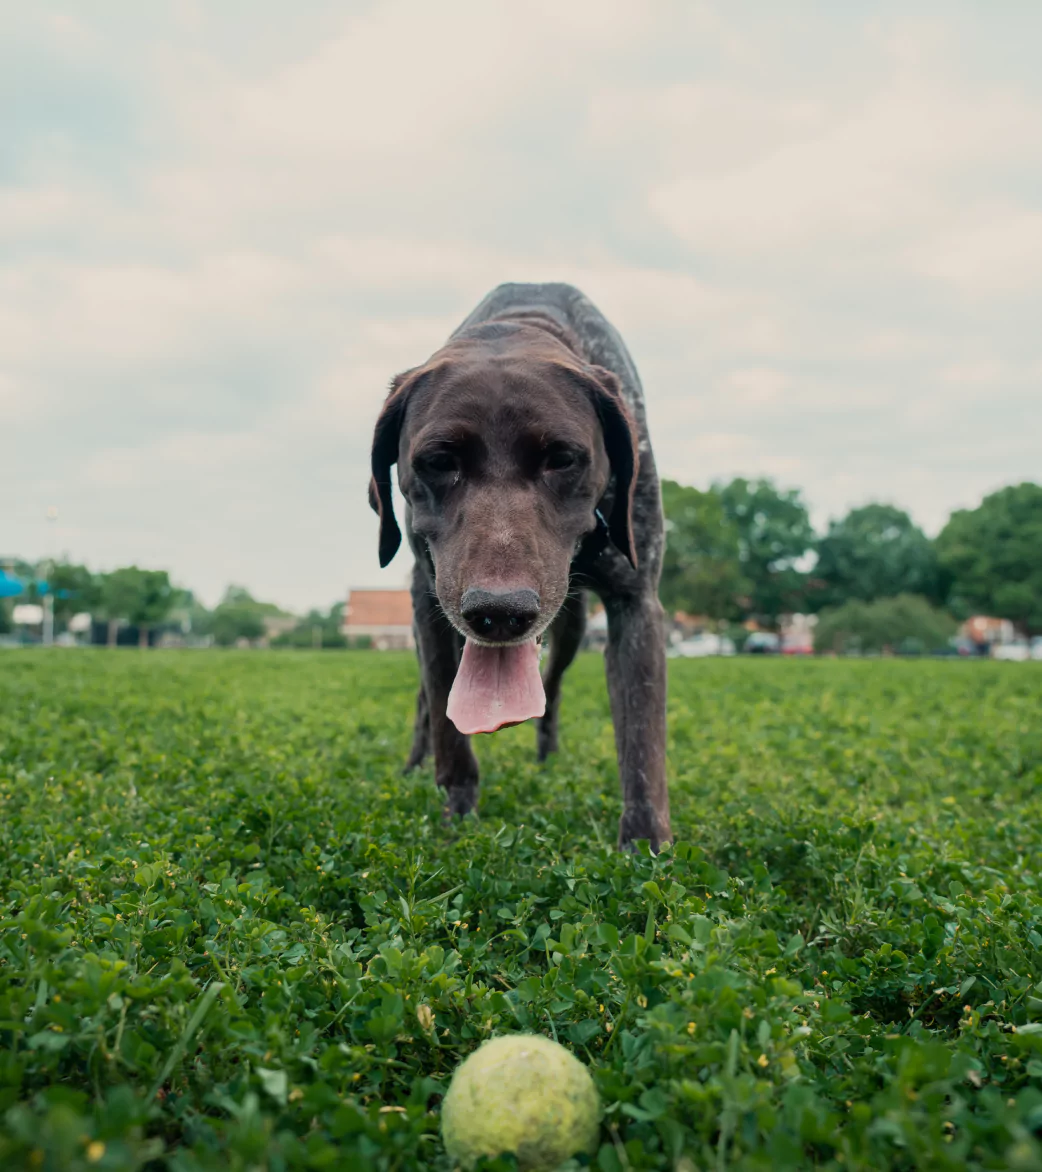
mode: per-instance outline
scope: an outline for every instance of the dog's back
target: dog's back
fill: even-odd
[[[619,333],[594,304],[577,288],[568,283],[550,283],[505,283],[498,286],[485,297],[454,333],[453,338],[476,325],[495,319],[545,316],[558,323],[576,342],[583,358],[589,363],[605,367],[619,378],[621,392],[637,426],[641,453],[650,449],[645,414],[643,389],[634,363]]]

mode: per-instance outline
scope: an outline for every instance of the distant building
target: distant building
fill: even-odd
[[[1013,642],[1015,637],[1014,625],[1009,620],[987,616],[979,615],[970,617],[960,628],[959,635],[979,646],[1005,645]]]
[[[713,629],[715,625],[714,621],[707,616],[694,614],[678,610],[667,614],[665,620],[667,637],[670,643],[675,644]]]
[[[342,632],[349,641],[363,637],[370,639],[373,647],[379,650],[414,648],[412,599],[409,590],[373,590],[363,589],[350,591],[344,610]]]

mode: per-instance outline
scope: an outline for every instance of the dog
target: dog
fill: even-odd
[[[664,541],[661,491],[648,435],[642,387],[634,364],[618,332],[577,288],[556,284],[502,284],[491,292],[429,360],[395,377],[374,429],[369,500],[379,519],[379,562],[386,567],[402,542],[393,508],[391,471],[394,464],[405,505],[404,526],[415,560],[412,587],[415,638],[421,675],[412,748],[406,768],[415,768],[433,751],[436,783],[445,791],[445,817],[464,815],[476,806],[480,773],[468,736],[535,718],[539,761],[557,749],[561,682],[584,637],[587,591],[600,596],[608,618],[606,669],[623,800],[618,842],[623,849],[647,839],[653,851],[672,840],[666,775],[666,665],[663,611],[657,595]],[[545,674],[539,677],[540,641],[550,642]]]

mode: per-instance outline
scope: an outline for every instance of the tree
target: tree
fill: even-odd
[[[0,634],[7,634],[12,628],[12,609],[15,601],[24,591],[24,585],[17,573],[14,561],[6,560],[0,564]]]
[[[243,586],[229,585],[221,602],[211,614],[210,626],[215,642],[221,646],[233,646],[241,639],[253,640],[262,637],[266,630],[264,620],[266,616],[278,616],[283,613],[277,605],[258,601]]]
[[[273,647],[284,648],[344,649],[349,645],[341,630],[343,619],[343,603],[336,603],[326,615],[317,609],[313,609],[291,630],[278,635],[272,642]]]
[[[936,542],[941,571],[949,580],[949,597],[952,608],[960,614],[981,613],[1010,620],[1030,634],[1042,632],[1042,486],[1027,482],[1005,488],[985,497],[978,509],[955,511]]]
[[[182,635],[204,636],[210,633],[211,613],[192,591],[186,588],[181,588],[176,590],[168,621],[177,625]]]
[[[917,654],[937,650],[945,646],[955,632],[956,623],[946,612],[934,608],[923,598],[911,594],[867,602],[852,600],[839,607],[825,609],[815,629],[815,649],[820,652],[878,652],[888,648],[898,652]]]
[[[265,632],[263,616],[254,606],[247,603],[221,603],[213,612],[210,625],[214,640],[220,646],[234,646],[240,638],[250,640],[262,637]]]
[[[669,611],[681,610],[718,619],[734,620],[741,616],[743,598],[751,588],[743,575],[739,557],[738,530],[725,514],[719,494],[712,490],[704,492],[667,479],[661,483],[666,525],[666,539],[659,596]]]
[[[844,519],[830,523],[828,532],[817,544],[818,561],[814,567],[809,595],[814,609],[840,605],[851,600],[869,601],[901,594],[917,594],[938,600],[939,579],[935,552],[932,543],[904,511],[886,504],[871,504],[850,511]]]
[[[167,571],[151,571],[129,566],[102,576],[100,587],[100,607],[109,620],[108,644],[114,647],[116,630],[119,620],[127,620],[139,628],[139,646],[148,647],[148,633],[151,628],[165,619],[176,598]]]
[[[106,642],[108,647],[116,647],[119,623],[126,618],[126,604],[129,600],[123,598],[123,591],[118,581],[110,582],[112,574],[101,574],[98,581],[99,595],[94,610],[95,617],[107,622],[107,633]]]
[[[738,531],[740,567],[751,588],[751,610],[773,627],[781,614],[796,612],[803,605],[806,574],[797,565],[813,546],[815,537],[807,509],[798,490],[779,490],[769,478],[753,481],[737,478],[727,485],[715,488],[721,499],[724,514]]]
[[[101,590],[99,579],[85,566],[67,562],[60,562],[53,565],[48,575],[48,584],[52,593],[55,619],[59,621],[68,621],[74,614],[95,609],[100,602]]]
[[[170,581],[168,571],[153,571],[139,570],[141,584],[138,598],[128,617],[139,629],[139,645],[143,648],[148,646],[148,637],[150,629],[164,620],[170,612],[176,597],[176,593]]]
[[[259,614],[271,616],[283,616],[287,614],[277,604],[262,601],[255,599],[247,588],[240,585],[231,584],[226,589],[220,605],[244,605],[252,608]]]

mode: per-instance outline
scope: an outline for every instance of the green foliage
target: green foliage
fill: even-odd
[[[168,619],[181,633],[196,636],[203,636],[211,634],[211,618],[212,614],[190,589],[181,588],[176,590],[173,604]]]
[[[227,587],[220,605],[249,605],[262,615],[280,616],[284,613],[277,604],[265,602],[255,599],[247,588],[240,585],[232,584]]]
[[[936,541],[941,568],[950,577],[950,596],[954,607],[963,614],[975,612],[1007,618],[1033,633],[1042,632],[1042,487],[1031,482],[1005,488],[987,497],[977,509],[956,511]]]
[[[277,605],[256,600],[245,587],[232,585],[228,587],[221,602],[209,616],[207,629],[219,646],[234,646],[239,639],[255,640],[265,635],[264,619],[269,616],[278,616],[283,613]]]
[[[148,629],[159,624],[167,617],[176,599],[176,592],[170,581],[168,572],[143,570],[131,565],[100,576],[98,599],[101,611],[110,620],[125,620],[141,629],[142,644],[146,643]]]
[[[902,594],[915,594],[936,599],[938,592],[938,571],[932,543],[904,511],[889,505],[870,504],[849,512],[845,518],[830,523],[828,532],[817,544],[818,561],[813,570],[814,588],[810,598],[816,608],[839,605],[850,600],[869,602]]]
[[[49,570],[47,579],[54,598],[54,615],[57,622],[67,621],[73,614],[91,610],[99,604],[101,595],[101,585],[97,577],[85,566],[67,562],[57,562]]]
[[[34,563],[18,557],[4,559],[4,567],[9,574],[21,579],[29,579],[35,576],[37,567]]]
[[[281,634],[272,641],[272,646],[278,648],[307,648],[342,649],[348,647],[348,642],[341,630],[343,618],[343,603],[337,603],[326,615],[314,608],[305,616],[293,630]]]
[[[807,511],[797,490],[780,491],[769,480],[749,481],[739,478],[726,485],[715,485],[705,492],[665,480],[662,486],[667,535],[660,594],[665,607],[732,621],[751,613],[773,624],[782,613],[801,608],[806,575],[795,565],[811,547],[814,536]]]
[[[721,619],[737,619],[743,612],[742,601],[750,588],[741,571],[738,529],[725,514],[719,492],[711,490],[704,492],[667,479],[662,482],[663,505],[666,522],[666,540],[659,596],[669,612],[679,611]]]
[[[249,603],[221,603],[212,613],[209,622],[209,630],[218,646],[234,646],[240,638],[250,640],[258,639],[265,634],[264,614]]]
[[[751,585],[751,613],[773,625],[781,614],[799,611],[803,606],[806,574],[796,565],[812,547],[815,539],[808,512],[799,490],[780,490],[768,479],[751,481],[739,477],[727,485],[713,488],[719,493],[725,515],[738,530],[741,570]]]
[[[591,1068],[606,1110],[595,1169],[859,1169],[1032,1169],[1042,1161],[1042,674],[1029,664],[867,661],[674,661],[668,726],[676,847],[656,858],[612,849],[619,809],[613,740],[600,656],[581,656],[566,684],[561,753],[548,768],[535,765],[532,729],[520,726],[480,740],[484,771],[480,818],[445,829],[430,773],[403,779],[417,681],[413,657],[160,653],[144,657],[10,652],[0,680],[0,1168],[211,1170],[344,1169],[450,1170],[438,1136],[438,1103],[455,1067],[487,1037],[522,1030],[555,1036]]]
[[[820,652],[879,652],[887,648],[899,653],[920,654],[945,648],[956,630],[956,623],[946,612],[934,608],[923,598],[912,595],[901,595],[894,598],[885,598],[870,602],[851,601],[839,607],[827,609],[821,615],[815,631],[815,649]]]

